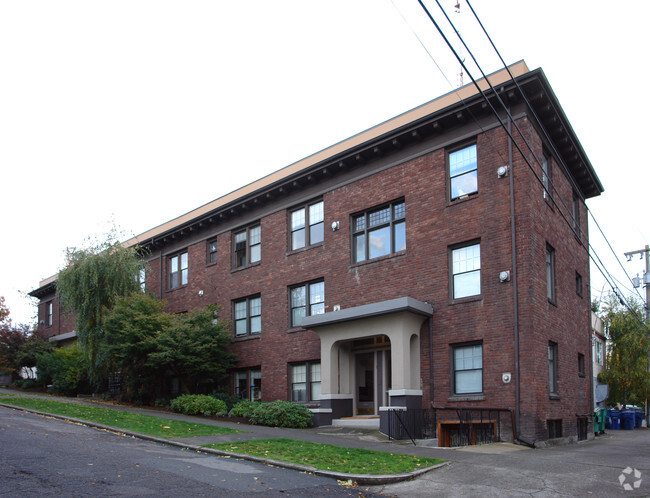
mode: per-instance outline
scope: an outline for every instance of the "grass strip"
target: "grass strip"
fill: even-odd
[[[337,446],[283,438],[275,438],[203,445],[203,446],[233,453],[250,455],[312,467],[321,470],[351,474],[378,475],[388,475],[406,473],[436,465],[446,461],[440,459]]]
[[[188,437],[237,433],[242,431],[210,425],[182,421],[122,411],[114,409],[94,407],[68,402],[62,402],[37,398],[13,397],[1,395],[0,403],[27,408],[47,413],[67,416],[116,428],[159,437]]]

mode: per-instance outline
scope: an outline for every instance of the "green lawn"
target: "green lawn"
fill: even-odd
[[[137,432],[143,434],[160,437],[179,437],[212,435],[242,432],[232,429],[197,423],[192,423],[170,419],[131,413],[113,409],[86,406],[73,403],[42,399],[0,395],[0,403],[32,409],[47,413],[67,416],[86,421],[107,425],[115,428]]]
[[[308,442],[291,439],[277,438],[205,445],[203,446],[233,453],[250,455],[303,465],[326,471],[331,471],[352,474],[387,475],[405,473],[433,466],[445,462],[440,459],[421,457],[369,450]]]

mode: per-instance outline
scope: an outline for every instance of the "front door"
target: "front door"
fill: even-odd
[[[375,415],[375,395],[376,385],[375,381],[376,377],[375,372],[375,352],[359,353],[356,356],[357,412],[358,415]]]

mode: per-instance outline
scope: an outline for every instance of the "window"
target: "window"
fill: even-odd
[[[207,264],[215,264],[217,261],[217,243],[216,239],[207,242],[207,248],[206,246],[207,254]]]
[[[551,420],[547,420],[548,434],[548,438],[551,439],[558,438],[562,437],[562,419],[555,419]]]
[[[352,216],[353,242],[353,262],[359,262],[406,250],[405,215],[405,201],[400,200],[373,210]]]
[[[576,293],[579,297],[583,297],[583,283],[581,274],[576,271],[575,274]]]
[[[234,326],[235,336],[238,337],[261,333],[261,297],[258,295],[234,301]]]
[[[324,313],[325,309],[324,300],[324,281],[320,280],[317,281],[292,287],[290,289],[291,326],[295,327],[299,325],[304,317]]]
[[[451,250],[451,256],[452,278],[451,282],[453,299],[458,299],[481,294],[480,263],[480,243],[450,249]]]
[[[474,144],[452,152],[448,154],[450,185],[450,199],[453,200],[459,198],[465,197],[478,191],[477,174],[477,149],[476,144]]]
[[[315,401],[320,399],[321,389],[321,366],[320,362],[308,362],[291,366],[290,380],[291,384],[291,401],[298,402]]]
[[[259,225],[248,228],[234,234],[234,265],[236,268],[259,262],[261,258],[261,229]]]
[[[261,371],[258,367],[252,369],[240,370],[235,372],[235,393],[237,397],[244,400],[257,401],[261,400]]]
[[[578,353],[578,371],[579,377],[585,377],[585,358],[584,354]]]
[[[558,394],[557,378],[558,349],[557,343],[549,342],[548,347],[548,355],[549,377],[549,390],[551,394]]]
[[[477,394],[483,392],[482,383],[482,343],[477,344],[461,345],[452,347],[453,361],[453,393],[457,395],[464,394]]]
[[[603,365],[603,344],[599,339],[595,339],[595,343],[594,344],[595,350],[594,357],[597,364],[602,365]]]
[[[169,280],[171,289],[188,284],[188,253],[184,252],[169,259]]]
[[[555,273],[555,250],[551,246],[547,244],[546,247],[546,271],[547,293],[547,297],[550,302],[554,304],[556,303],[556,296]]]
[[[45,308],[46,308],[45,319],[45,325],[49,327],[53,325],[53,303],[54,302],[51,301],[47,302]]]
[[[543,153],[542,158],[542,182],[544,189],[544,199],[549,200],[551,199],[551,186],[550,177],[551,173],[550,168],[550,161],[546,153]]]
[[[323,200],[312,204],[295,210],[291,212],[290,220],[291,224],[291,250],[295,250],[324,241],[324,213]]]
[[[146,272],[144,268],[140,268],[137,275],[136,280],[140,289],[143,294],[146,290]]]

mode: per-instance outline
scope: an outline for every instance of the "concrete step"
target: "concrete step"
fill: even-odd
[[[345,417],[338,419],[332,420],[332,427],[351,427],[366,428],[370,428],[379,429],[379,416],[371,415],[373,416],[367,416]]]

